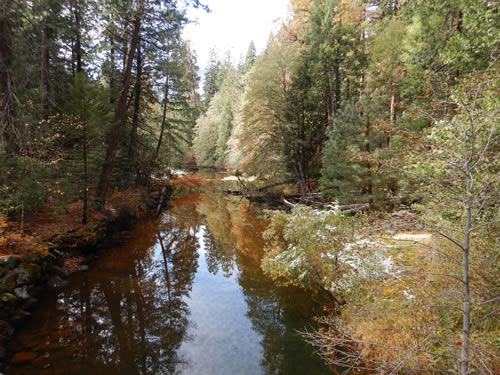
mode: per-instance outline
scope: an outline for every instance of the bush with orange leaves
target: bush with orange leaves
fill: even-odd
[[[17,226],[8,220],[7,217],[0,213],[0,255],[23,254],[29,254],[40,251],[45,253],[48,249],[47,245],[43,243],[35,233],[31,235],[24,233],[17,229]]]

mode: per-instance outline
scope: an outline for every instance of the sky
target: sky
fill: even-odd
[[[258,54],[265,48],[270,32],[277,30],[280,24],[273,21],[286,17],[288,8],[288,0],[202,0],[202,4],[207,4],[212,12],[207,13],[201,9],[190,9],[187,16],[196,22],[187,25],[184,31],[184,38],[191,41],[191,47],[196,53],[198,57],[198,65],[202,71],[206,68],[208,61],[208,56],[210,48],[214,47],[218,50],[220,57],[224,57],[226,51],[230,50],[233,63],[237,63],[242,55],[246,54],[250,42],[254,41]]]

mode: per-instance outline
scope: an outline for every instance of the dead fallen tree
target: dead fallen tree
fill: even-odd
[[[370,207],[369,203],[360,203],[358,204],[340,205],[339,208],[342,212],[347,213],[353,213],[367,211]],[[282,201],[285,206],[289,208],[295,208],[298,204],[302,204],[309,205],[303,201],[298,202],[294,202],[284,197]],[[327,206],[332,204],[332,202],[321,202],[315,201],[313,205],[317,208],[323,208]]]

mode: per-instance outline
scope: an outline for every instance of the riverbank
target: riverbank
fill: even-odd
[[[159,208],[163,207],[171,189],[164,186],[152,190],[136,189],[113,193],[103,212],[89,210],[88,221],[86,225],[81,224],[81,203],[75,202],[67,206],[64,212],[57,212],[58,208],[48,206],[33,215],[19,227],[18,223],[9,222],[4,217],[0,217],[0,372],[4,365],[3,361],[8,357],[7,344],[19,326],[31,316],[30,312],[38,301],[37,296],[45,290],[63,288],[67,283],[66,279],[72,272],[89,270],[84,261],[101,248],[111,243],[116,243],[137,220],[144,217],[157,214]]]

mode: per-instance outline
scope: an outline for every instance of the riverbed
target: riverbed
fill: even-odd
[[[6,369],[8,375],[131,374],[327,374],[331,373],[312,347],[303,341],[297,331],[314,328],[313,316],[322,308],[311,298],[310,293],[291,287],[278,287],[261,272],[260,263],[265,243],[261,235],[267,223],[260,210],[243,199],[210,192],[185,194],[170,201],[172,206],[157,219],[138,222],[121,246],[102,250],[87,272],[73,273],[65,289],[45,293],[28,322],[16,335],[10,346],[11,356]]]

